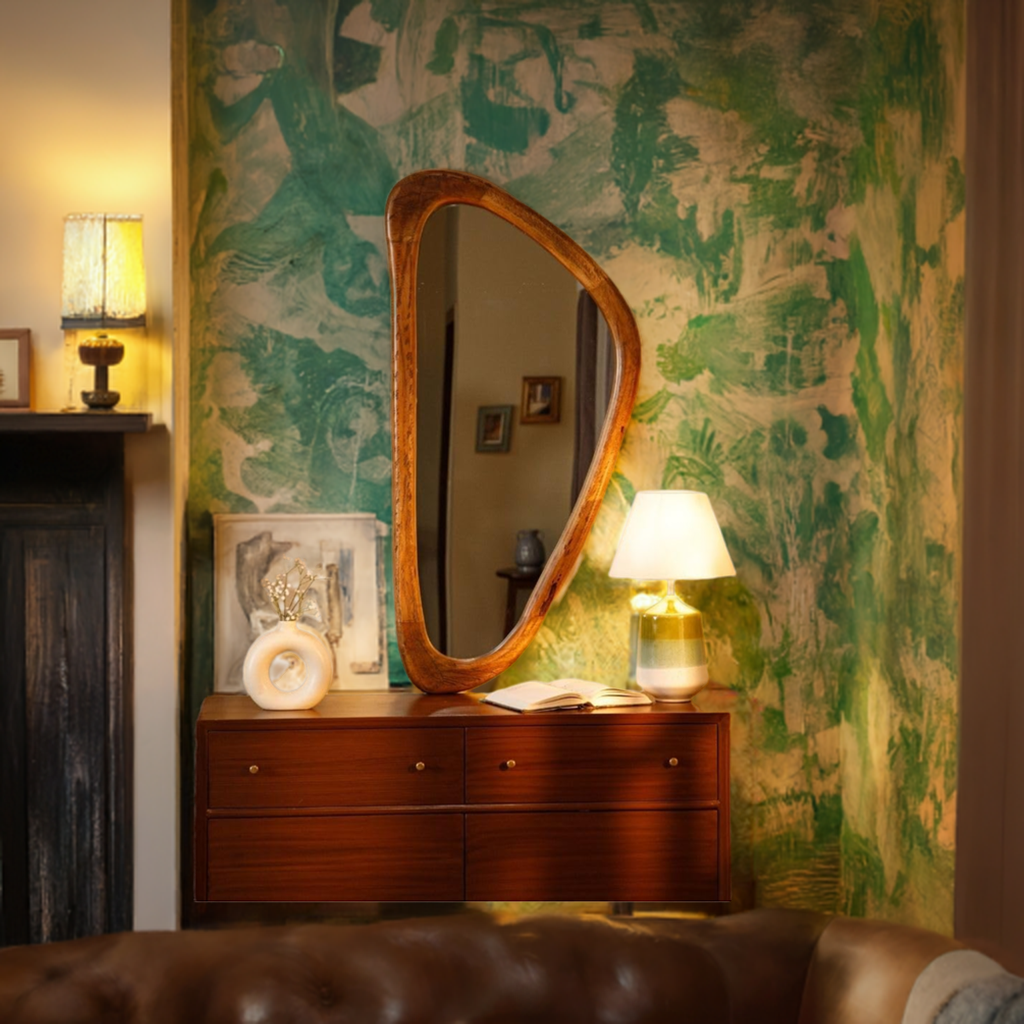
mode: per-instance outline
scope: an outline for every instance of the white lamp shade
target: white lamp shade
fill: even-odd
[[[94,327],[141,326],[145,325],[146,293],[142,238],[142,219],[139,215],[75,214],[65,217],[62,301],[62,317],[65,327]]]
[[[668,491],[639,491],[628,514],[609,573],[611,577],[643,580],[702,580],[735,575],[735,570],[709,499],[705,493],[685,490]]]

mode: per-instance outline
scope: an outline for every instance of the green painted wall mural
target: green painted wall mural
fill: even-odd
[[[631,495],[643,487],[691,487],[709,492],[739,571],[737,579],[691,587],[686,595],[705,612],[716,688],[700,704],[733,712],[734,891],[739,904],[784,904],[873,915],[951,930],[955,820],[964,197],[963,160],[964,17],[960,0],[722,0],[496,3],[467,0],[191,0],[192,424],[190,559],[193,711],[206,692],[211,644],[210,513],[218,511],[371,511],[390,521],[388,286],[381,214],[391,185],[410,171],[437,165],[473,170],[501,184],[568,232],[602,263],[635,311],[643,342],[642,389],[617,473],[574,581],[506,682],[546,672],[622,680],[627,660],[625,593],[606,573]]]

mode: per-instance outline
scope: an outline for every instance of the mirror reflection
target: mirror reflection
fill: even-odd
[[[514,626],[548,556],[554,549],[588,473],[603,424],[614,379],[614,346],[602,314],[573,276],[543,248],[496,215],[471,205],[448,205],[437,210],[428,220],[420,246],[417,288],[417,544],[421,595],[427,632],[436,650],[453,657],[471,658],[495,648]]]

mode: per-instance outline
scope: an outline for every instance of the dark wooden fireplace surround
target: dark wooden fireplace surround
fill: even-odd
[[[60,413],[0,412],[0,780],[0,848],[3,852],[0,945],[51,941],[132,928],[132,710],[128,627],[125,613],[128,575],[125,539],[124,434],[149,430],[151,417],[142,413]]]

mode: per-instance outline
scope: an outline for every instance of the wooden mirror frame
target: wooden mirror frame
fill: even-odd
[[[640,370],[640,340],[633,314],[611,279],[587,253],[566,234],[517,199],[485,179],[460,171],[437,169],[417,172],[401,180],[389,194],[385,215],[393,317],[392,386],[393,527],[393,572],[398,646],[412,682],[427,693],[459,693],[494,678],[511,665],[536,634],[550,606],[572,576],[610,480],[633,408]],[[429,639],[424,618],[418,566],[416,490],[417,412],[417,287],[420,244],[426,221],[438,208],[455,204],[473,205],[489,211],[526,234],[562,264],[589,293],[605,317],[615,345],[616,369],[609,409],[584,486],[515,627],[494,650],[474,658],[453,658],[438,651]]]

